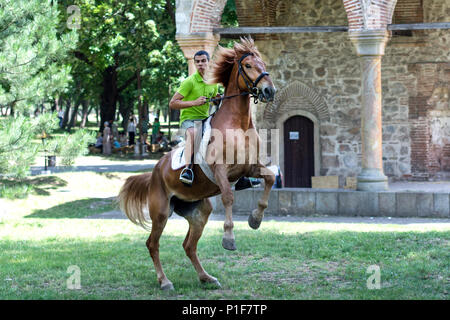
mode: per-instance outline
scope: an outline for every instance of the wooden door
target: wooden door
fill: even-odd
[[[311,177],[314,176],[314,123],[308,118],[301,116],[295,116],[286,120],[284,124],[284,162],[285,172],[283,172],[285,183],[285,187],[294,187],[311,188]]]

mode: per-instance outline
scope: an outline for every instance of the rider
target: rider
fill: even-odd
[[[195,53],[194,58],[194,64],[197,71],[182,82],[179,88],[170,101],[169,107],[173,109],[180,109],[180,128],[186,130],[186,143],[185,154],[186,166],[180,174],[180,179],[186,186],[191,186],[194,179],[194,174],[192,170],[192,159],[194,151],[194,140],[195,134],[194,125],[194,121],[201,121],[209,116],[209,105],[206,99],[216,98],[220,98],[218,91],[218,84],[206,84],[204,79],[208,66],[210,58],[208,52],[202,50]],[[247,187],[255,186],[247,178],[243,177],[238,181],[239,185],[244,185]]]

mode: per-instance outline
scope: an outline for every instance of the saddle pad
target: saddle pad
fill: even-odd
[[[205,164],[200,166],[204,172],[204,168],[207,170],[204,165],[208,168],[210,172],[212,178],[212,172],[204,159],[207,151],[207,149],[211,135],[211,131],[210,122],[212,117],[211,116],[204,122],[204,127],[203,134],[199,149],[197,154],[196,154],[194,163],[199,164]],[[172,151],[171,160],[171,166],[172,170],[177,170],[185,166],[186,164],[184,152],[185,148],[185,144],[184,142],[177,147],[177,148]],[[211,179],[209,175],[206,172],[205,174]]]
[[[207,152],[208,146],[211,136],[211,127],[210,122],[213,116],[211,116],[205,121],[203,135],[199,149],[195,157],[194,163],[199,165],[201,169],[211,182],[217,185],[214,175],[210,167],[205,160]],[[186,165],[184,154],[184,144],[176,149],[172,150],[172,157],[171,166],[173,170],[177,170]],[[235,185],[237,181],[233,182],[230,182],[231,187]]]
[[[185,158],[184,155],[184,146],[180,146],[173,150],[172,149],[171,162],[171,166],[172,170],[177,170],[185,166],[186,164]]]

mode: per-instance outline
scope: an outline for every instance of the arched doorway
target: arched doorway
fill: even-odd
[[[294,116],[287,119],[283,124],[284,140],[284,165],[285,169],[284,176],[284,187],[292,187],[311,188],[311,177],[315,175],[314,158],[314,122],[303,116]]]

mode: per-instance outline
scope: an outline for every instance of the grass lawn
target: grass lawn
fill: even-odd
[[[222,289],[214,289],[200,285],[195,271],[181,246],[188,228],[185,219],[170,219],[161,239],[160,255],[163,267],[176,290],[168,293],[160,291],[153,265],[145,245],[148,233],[126,220],[85,219],[89,215],[114,209],[113,196],[117,193],[125,178],[133,173],[66,173],[40,178],[39,192],[35,192],[24,199],[12,200],[0,199],[0,299],[448,299],[450,283],[450,229],[448,224],[394,225],[368,224],[340,224],[273,221],[267,216],[258,231],[251,230],[245,222],[235,222],[237,251],[229,252],[221,247],[223,222],[210,220],[199,243],[198,254],[207,272],[219,279]],[[366,271],[372,264],[380,267],[381,289],[367,289],[367,281],[371,274]],[[66,283],[73,273],[68,271],[69,266],[79,266],[81,286],[78,290],[69,289]]]

